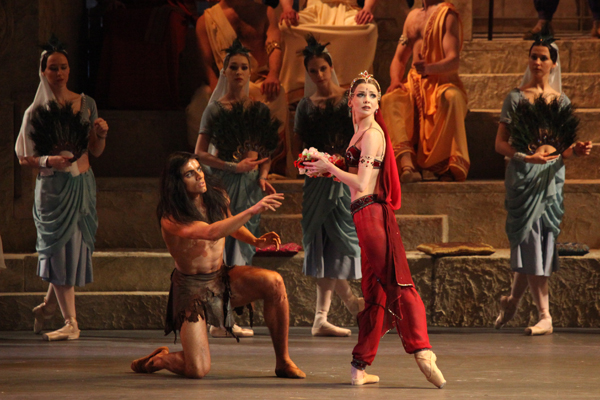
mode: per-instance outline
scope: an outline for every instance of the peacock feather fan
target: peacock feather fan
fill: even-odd
[[[344,154],[347,147],[354,133],[354,129],[346,101],[342,100],[340,105],[336,105],[334,99],[331,99],[326,102],[324,107],[312,107],[311,111],[307,114],[305,118],[300,118],[298,122],[298,133],[306,147],[314,147],[322,152],[326,152],[330,154]]]
[[[253,102],[246,107],[242,101],[231,104],[231,109],[221,108],[213,120],[211,129],[212,139],[218,151],[218,157],[225,161],[239,161],[243,159],[248,151],[256,151],[260,158],[269,157],[279,144],[279,137],[278,133],[281,123],[272,117],[269,108],[259,102]]]
[[[570,104],[566,105],[561,104],[560,98],[555,98],[548,103],[540,94],[532,103],[526,100],[521,101],[510,115],[512,121],[508,126],[510,134],[512,147],[519,152],[531,155],[535,153],[538,148],[544,145],[552,145],[556,150],[556,154],[560,154],[570,147],[577,139],[577,132],[580,120],[575,116],[573,108]]]
[[[38,156],[51,155],[57,155],[62,151],[70,151],[77,160],[88,149],[89,132],[90,124],[82,120],[81,116],[81,112],[74,113],[73,108],[71,103],[67,103],[63,106],[59,105],[56,101],[52,100],[45,105],[41,105],[34,110],[31,122],[33,129],[29,135],[33,142],[35,151]]]

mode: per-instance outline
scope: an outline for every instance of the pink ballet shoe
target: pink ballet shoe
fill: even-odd
[[[379,383],[379,376],[367,374],[364,370],[357,369],[353,366],[351,366],[351,384],[354,386],[358,386],[368,384]]]
[[[512,305],[509,301],[509,296],[501,296],[499,304],[500,308],[500,312],[496,320],[494,325],[495,329],[500,329],[513,318],[516,313],[517,305]]]
[[[428,381],[433,384],[437,387],[441,389],[445,386],[446,382],[443,375],[439,369],[436,364],[436,355],[430,350],[423,350],[415,353],[415,359],[421,371],[425,376]]]
[[[80,330],[78,329],[77,322],[75,318],[70,318],[65,321],[65,326],[55,331],[43,334],[43,339],[47,341],[52,341],[73,340],[78,339],[80,335]]]
[[[209,330],[210,335],[214,338],[218,338],[233,337],[227,331],[224,327],[211,326]],[[232,330],[234,334],[238,337],[250,337],[254,336],[254,330],[250,329],[243,328],[234,323]]]
[[[56,310],[56,306],[52,309],[44,302],[33,308],[32,312],[34,316],[34,325],[33,330],[35,334],[40,334],[43,329],[46,320],[48,320],[52,318]]]

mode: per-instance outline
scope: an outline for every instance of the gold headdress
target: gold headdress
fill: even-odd
[[[379,84],[372,74],[368,73],[368,71],[364,71],[360,73],[358,77],[353,80],[350,87],[350,94],[352,95],[355,89],[355,87],[362,83],[367,83],[375,85],[378,91],[378,100],[382,99],[381,98],[381,89]]]

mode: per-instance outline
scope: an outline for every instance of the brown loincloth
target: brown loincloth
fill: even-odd
[[[175,331],[175,342],[177,338],[177,332],[186,320],[191,323],[198,322],[200,317],[208,324],[218,327],[224,327],[234,337],[239,341],[232,331],[234,323],[232,309],[230,302],[231,292],[228,273],[233,267],[223,265],[219,270],[209,274],[186,275],[175,269],[171,276],[171,283],[165,323],[165,335]],[[250,317],[251,327],[253,316],[252,307],[249,303]],[[243,307],[234,309],[239,316],[243,311]]]

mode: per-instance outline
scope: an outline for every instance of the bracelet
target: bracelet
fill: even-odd
[[[226,162],[224,163],[224,167],[223,169],[228,172],[236,172],[237,167],[237,163],[231,162]]]
[[[521,162],[525,162],[526,154],[525,154],[521,152],[516,152],[513,156],[512,158],[516,160]]]
[[[281,51],[282,49],[279,43],[275,41],[270,41],[272,42],[267,43],[265,47],[266,52],[269,57],[275,49],[279,49]]]
[[[50,168],[48,165],[48,160],[49,156],[41,156],[43,157],[39,157],[38,162],[39,167],[44,168]]]
[[[269,179],[264,177],[260,177],[257,179],[266,181]]]

